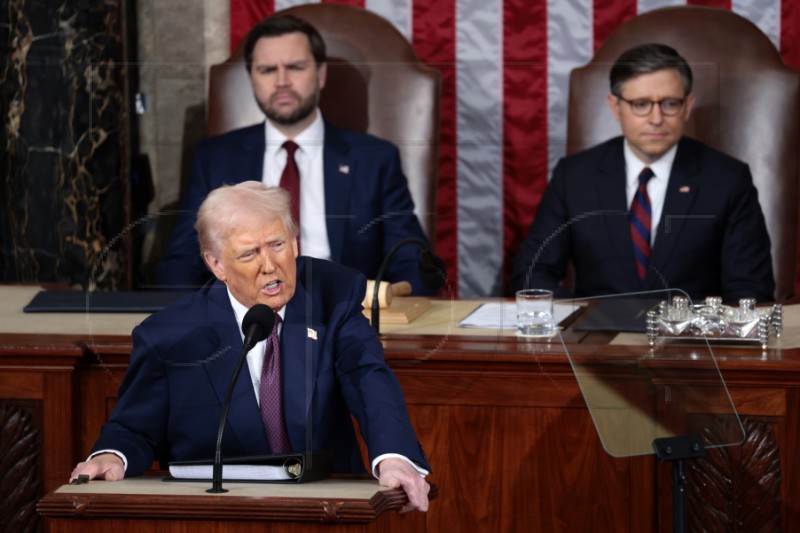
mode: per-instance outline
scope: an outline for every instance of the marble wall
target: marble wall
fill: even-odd
[[[118,289],[127,283],[125,224],[127,215],[128,110],[126,106],[124,56],[124,0],[80,1],[0,0],[0,115],[4,123],[0,137],[0,282],[59,282],[82,288]]]
[[[58,282],[85,289],[147,288],[152,267],[157,261],[195,144],[204,136],[208,67],[226,59],[229,53],[228,2],[217,0],[55,0],[0,0],[0,115],[5,123],[0,135],[0,282]],[[136,112],[132,105],[136,91],[140,96]]]

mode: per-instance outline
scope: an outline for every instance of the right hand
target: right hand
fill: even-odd
[[[103,479],[109,481],[114,481],[124,479],[124,464],[121,458],[115,454],[111,453],[104,453],[95,456],[87,461],[79,463],[73,470],[70,476],[69,482],[75,479],[80,475],[88,475],[90,479]]]

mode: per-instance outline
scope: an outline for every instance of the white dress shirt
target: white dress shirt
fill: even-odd
[[[677,150],[677,144],[672,147],[659,159],[648,166],[635,156],[626,139],[624,145],[624,154],[626,166],[626,178],[627,206],[630,207],[639,185],[638,176],[645,167],[649,167],[655,175],[647,183],[647,191],[651,205],[651,247],[654,243],[656,238],[658,225],[661,218],[670,174]]]
[[[301,253],[306,256],[330,260],[331,255],[326,222],[324,168],[323,162],[324,142],[324,124],[321,113],[318,109],[317,115],[312,124],[292,140],[299,146],[294,155],[300,177],[300,236]],[[266,149],[264,159],[262,182],[269,186],[278,186],[287,160],[287,153],[282,144],[289,139],[266,119],[265,124]]]

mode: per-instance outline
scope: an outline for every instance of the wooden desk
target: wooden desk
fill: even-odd
[[[424,517],[417,513],[402,516],[395,512],[408,500],[402,490],[381,488],[376,481],[328,480],[305,484],[264,484],[224,483],[228,492],[223,494],[209,494],[204,491],[211,484],[200,482],[165,482],[159,477],[146,476],[114,482],[95,481],[79,486],[65,485],[44,497],[37,505],[38,512],[46,518],[50,533],[105,533],[111,531],[120,533],[150,531],[181,533],[190,530],[196,533],[228,531],[246,532],[286,532],[302,530],[332,532],[415,531]]]
[[[561,342],[529,342],[500,331],[460,331],[449,323],[444,333],[396,331],[386,326],[383,340],[387,360],[403,387],[412,421],[434,469],[430,479],[442,489],[417,531],[671,531],[670,469],[650,456],[621,459],[610,457],[602,447]],[[709,455],[707,461],[693,463],[687,495],[690,525],[707,518],[709,510],[720,510],[721,516],[768,530],[800,530],[800,410],[800,350],[784,342],[762,353],[760,349],[720,348],[714,354],[747,430],[746,444]],[[62,387],[59,398],[74,399],[57,407],[73,426],[74,445],[62,442],[63,432],[42,444],[44,479],[63,481],[73,464],[85,456],[116,401],[117,390],[130,352],[129,331],[104,330],[102,334],[96,333],[83,342],[64,333],[55,339],[28,335],[25,345],[0,332],[0,367],[21,372],[25,377],[6,380],[0,402],[18,401],[17,394],[36,396],[26,381],[37,382],[56,370],[52,358],[41,358],[35,354],[65,351],[59,360],[72,387]],[[612,355],[636,355],[648,349],[635,343],[613,344],[614,337],[606,334],[587,335],[568,330],[563,335],[569,346]],[[461,302],[440,312],[456,321],[468,304]],[[799,335],[800,323],[785,322],[785,338]],[[683,355],[673,361],[676,368],[687,367],[687,380],[693,377]],[[727,478],[732,480],[710,490],[700,484]],[[48,416],[39,420],[39,431],[56,422]],[[38,406],[47,401],[42,386]],[[119,317],[127,329],[132,319]],[[704,385],[699,375],[694,377],[699,388]],[[64,466],[63,456],[73,455]]]

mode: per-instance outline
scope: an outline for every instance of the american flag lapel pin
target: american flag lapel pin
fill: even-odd
[[[317,340],[317,331],[311,328],[307,328],[307,334],[308,338],[310,338],[314,340]]]
[[[350,170],[350,169],[349,165],[345,164],[340,164],[339,167],[339,172],[343,174],[349,174]]]
[[[679,192],[682,193],[689,193],[691,190],[690,186],[686,185],[679,187]]]

